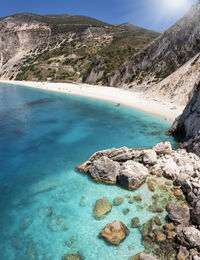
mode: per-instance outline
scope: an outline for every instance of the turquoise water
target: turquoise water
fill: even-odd
[[[125,146],[132,147],[149,147],[163,140],[170,140],[174,145],[175,142],[172,137],[165,136],[165,132],[171,124],[160,118],[122,106],[118,107],[111,103],[90,99],[6,84],[0,84],[0,189],[1,193],[0,200],[0,246],[1,260],[34,260],[38,259],[45,260],[61,260],[63,255],[79,251],[89,260],[118,260],[125,259],[145,249],[141,243],[141,234],[139,230],[130,228],[131,219],[138,216],[142,224],[154,215],[142,208],[136,203],[132,204],[128,203],[127,195],[141,194],[143,198],[143,204],[150,205],[152,193],[144,185],[135,192],[127,191],[117,186],[107,185],[95,183],[85,175],[75,172],[75,166],[84,161],[95,152],[102,149]],[[123,221],[130,229],[130,234],[124,242],[117,247],[109,245],[97,236],[106,224],[115,220]],[[98,198],[107,197],[111,202],[117,196],[124,197],[124,203],[118,207],[113,206],[112,211],[102,220],[95,219],[93,215],[93,206]],[[131,209],[127,215],[123,215],[123,210],[127,208]],[[161,133],[157,135],[149,134],[153,131]]]

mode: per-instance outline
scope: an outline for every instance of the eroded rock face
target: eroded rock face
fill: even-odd
[[[108,199],[104,197],[105,198],[101,198],[96,201],[94,208],[94,214],[96,218],[100,219],[102,218],[111,211],[112,207],[112,205],[108,200]]]
[[[119,175],[120,169],[120,164],[109,159],[108,157],[104,156],[99,159],[94,161],[93,161],[89,170],[89,172],[93,179],[95,179],[95,180],[107,183],[114,184],[117,182],[117,176]]]
[[[171,203],[171,210],[170,208],[169,213],[168,215],[169,219],[175,223],[176,224],[183,224],[188,225],[190,220],[190,213],[189,209],[186,205],[184,206],[180,206],[175,203]]]
[[[119,181],[121,184],[129,189],[137,189],[140,185],[144,183],[147,177],[148,173],[148,171],[146,167],[139,163],[132,161],[126,161],[121,168],[121,170],[119,176]]]
[[[178,231],[177,237],[180,243],[185,246],[190,248],[194,248],[195,247],[200,248],[200,231],[193,226],[189,226],[191,227],[187,227],[183,228],[179,233]]]
[[[111,223],[106,225],[104,229],[100,232],[100,236],[104,238],[105,240],[114,245],[118,245],[129,235],[129,231],[128,229],[122,222],[118,221],[115,221]]]

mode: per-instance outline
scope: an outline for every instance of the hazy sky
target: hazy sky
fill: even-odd
[[[96,18],[109,23],[117,23],[130,22],[146,28],[162,31],[168,28],[188,11],[190,8],[197,0],[55,0],[7,0],[1,2],[0,15],[1,17],[10,15],[15,13],[30,12],[40,14],[61,14],[65,13],[72,14],[80,14]]]

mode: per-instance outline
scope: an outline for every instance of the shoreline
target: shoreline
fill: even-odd
[[[61,83],[43,82],[21,81],[4,80],[0,80],[0,83],[3,83],[19,85],[34,88],[51,91],[59,92],[71,95],[75,95],[111,102],[117,104],[125,105],[125,106],[140,110],[144,112],[159,116],[165,119],[165,120],[173,122],[177,116],[181,114],[185,106],[182,106],[172,103],[153,98],[151,99],[144,94],[146,93],[137,92],[133,92],[126,90],[118,88],[101,86],[90,85],[82,83]]]

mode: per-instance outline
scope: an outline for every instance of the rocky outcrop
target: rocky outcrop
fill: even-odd
[[[200,76],[199,76],[192,91],[190,95],[190,100],[187,105],[182,114],[180,117],[176,119],[169,131],[169,134],[173,134],[179,136],[181,136],[184,141],[183,145],[188,151],[196,153],[198,155],[200,155],[200,124]]]
[[[105,198],[101,198],[96,201],[94,208],[94,214],[96,218],[101,219],[107,214],[111,211],[112,207],[112,205],[108,200],[108,199],[104,197]]]
[[[114,245],[118,245],[129,235],[129,231],[128,229],[122,222],[118,221],[115,221],[111,223],[106,225],[104,229],[100,232],[100,236],[104,238],[105,240]]]
[[[199,196],[193,204],[193,208],[191,212],[191,219],[192,223],[196,225],[200,225],[200,198]],[[200,184],[199,185],[200,187]]]
[[[99,181],[112,184],[116,184],[118,175],[119,175],[120,169],[120,164],[109,159],[108,157],[104,156],[99,159],[94,161],[93,161],[89,170],[91,177],[97,181]]]
[[[141,164],[133,161],[127,160],[129,161],[125,162],[121,168],[119,175],[119,183],[129,189],[135,190],[136,189],[142,184],[145,182],[148,174],[148,169]]]

